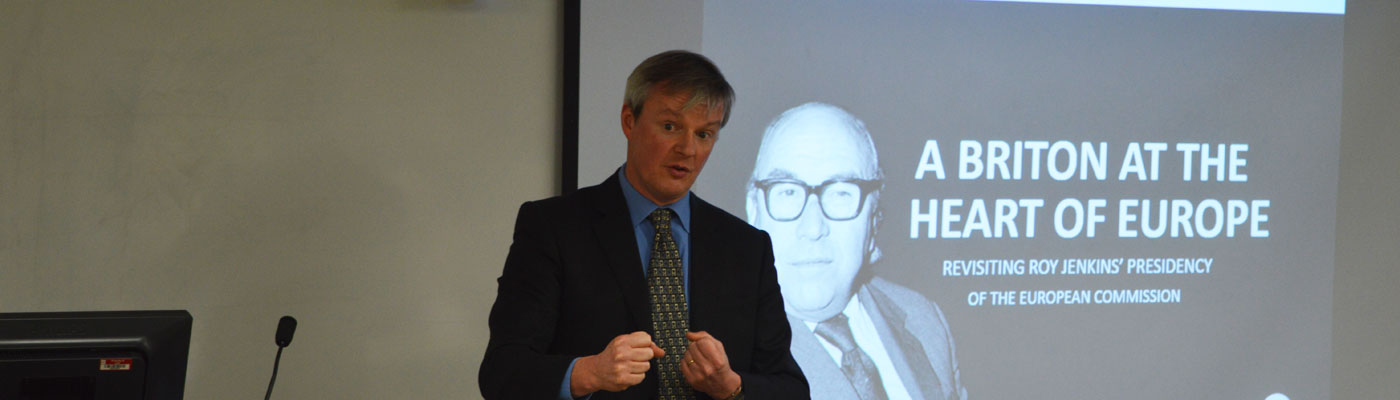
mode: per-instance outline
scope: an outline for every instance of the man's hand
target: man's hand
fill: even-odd
[[[643,331],[639,331],[615,337],[601,353],[580,358],[575,364],[570,379],[570,390],[575,397],[581,396],[601,390],[617,392],[642,382],[650,366],[650,359],[664,356],[664,351],[652,342],[650,335]]]
[[[722,343],[704,331],[687,333],[686,337],[690,342],[686,353],[681,362],[680,369],[688,384],[695,389],[705,393],[713,398],[720,399],[726,399],[741,386],[741,377],[731,369]]]

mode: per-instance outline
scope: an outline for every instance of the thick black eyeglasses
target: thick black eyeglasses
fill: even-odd
[[[835,221],[849,220],[856,217],[862,209],[867,194],[877,191],[883,186],[880,180],[843,179],[827,181],[815,186],[794,179],[771,179],[753,182],[753,186],[763,190],[767,212],[772,219],[782,222],[793,221],[803,214],[809,195],[816,194],[819,206],[827,219]]]

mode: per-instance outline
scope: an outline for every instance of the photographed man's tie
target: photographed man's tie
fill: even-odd
[[[851,383],[861,400],[886,400],[887,396],[875,365],[865,352],[856,345],[846,317],[839,314],[818,324],[815,331],[820,336],[837,347],[842,352],[841,363],[841,369]]]

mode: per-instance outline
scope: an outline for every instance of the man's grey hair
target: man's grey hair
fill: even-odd
[[[645,60],[634,69],[627,80],[624,98],[624,105],[630,108],[635,119],[640,116],[651,89],[663,84],[666,90],[683,93],[688,92],[692,95],[682,108],[688,108],[698,104],[704,104],[710,111],[718,107],[724,111],[721,126],[727,124],[735,97],[734,91],[715,64],[702,55],[684,50],[671,50],[652,56]]]
[[[764,149],[771,145],[771,141],[791,123],[799,119],[820,116],[833,117],[865,145],[874,175],[870,178],[874,180],[883,180],[884,176],[878,160],[878,153],[871,135],[863,122],[852,114],[841,107],[821,102],[809,102],[787,110],[774,119],[765,130],[757,154],[759,158],[764,157]],[[755,175],[759,172],[756,168],[750,182],[762,178]],[[756,160],[756,167],[760,160]]]

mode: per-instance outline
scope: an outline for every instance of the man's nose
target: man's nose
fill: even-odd
[[[697,141],[699,140],[693,132],[688,132],[673,146],[673,150],[683,156],[695,156],[698,145]]]
[[[808,196],[804,209],[799,217],[797,233],[799,238],[807,240],[818,240],[828,235],[830,231],[828,222],[820,207],[818,198],[814,193]]]

